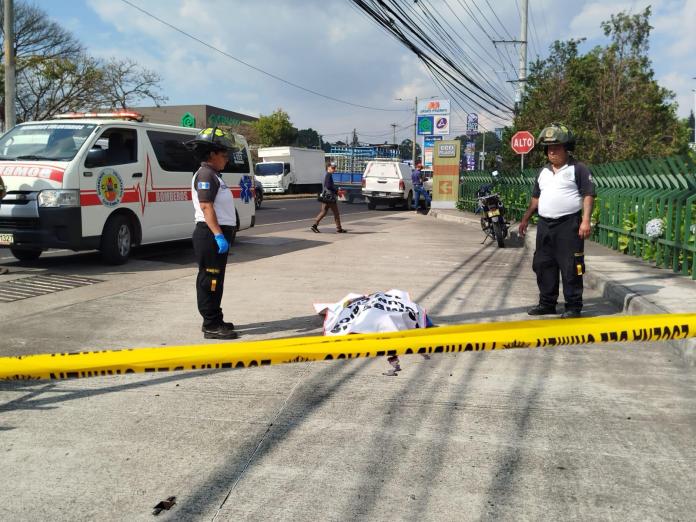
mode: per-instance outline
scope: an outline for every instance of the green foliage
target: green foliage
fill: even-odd
[[[318,132],[311,128],[298,130],[294,145],[298,147],[311,148],[321,148],[323,144],[321,137]]]
[[[408,160],[412,159],[413,152],[412,148],[413,142],[409,139],[404,139],[399,146],[400,157],[405,160]],[[421,156],[421,149],[420,145],[416,144],[416,156],[419,157]]]
[[[513,128],[507,129],[502,142],[508,143],[512,133],[521,129],[528,130],[535,134],[550,122],[559,121],[569,126],[577,136],[576,156],[589,163],[602,163],[649,156],[665,156],[686,153],[688,138],[688,125],[677,118],[674,94],[656,82],[648,54],[651,10],[648,6],[642,13],[631,15],[621,12],[600,24],[609,42],[604,46],[597,46],[584,55],[579,52],[580,40],[557,41],[551,46],[549,58],[531,63],[522,109],[515,119]],[[507,147],[503,147],[504,165],[515,169],[519,163],[519,157]],[[542,165],[545,161],[542,150],[535,150],[528,156],[527,165]]]
[[[259,140],[259,144],[264,147],[275,146],[285,146],[294,144],[297,134],[297,129],[292,126],[288,113],[279,108],[270,115],[261,115],[254,125],[258,133]]]

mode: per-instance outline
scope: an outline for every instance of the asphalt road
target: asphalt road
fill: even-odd
[[[398,377],[383,375],[389,366],[384,358],[290,364],[241,370],[153,373],[64,381],[0,382],[0,521],[153,520],[152,507],[173,495],[177,505],[156,518],[169,521],[296,520],[534,521],[539,520],[693,520],[696,507],[693,485],[696,481],[696,379],[665,343],[630,343],[433,355],[430,359],[405,355]],[[318,204],[309,200],[271,203],[259,213],[260,228],[242,233],[228,264],[222,308],[245,340],[322,334],[322,322],[312,303],[340,301],[348,292],[406,289],[438,325],[531,319],[525,313],[537,299],[530,245],[485,246],[476,219],[458,225],[407,212],[379,211],[365,213],[365,205],[344,206],[349,234],[335,234],[329,221],[320,235],[307,229]],[[143,248],[130,263],[115,268],[100,264],[98,254],[56,254],[0,276],[0,283],[35,272],[87,275],[99,280],[96,284],[0,304],[0,351],[2,355],[220,343],[202,338],[194,288],[197,270],[186,244]],[[619,325],[623,316],[600,292],[585,290],[586,316],[614,316]],[[637,269],[634,278],[645,278],[649,271]]]
[[[321,205],[314,199],[268,199],[263,201],[262,207],[256,213],[256,224],[253,228],[241,231],[238,237],[241,243],[248,237],[298,228],[304,221],[308,228],[319,211]],[[100,264],[99,253],[95,251],[89,251],[77,253],[69,250],[51,250],[44,252],[36,263],[20,263],[13,257],[8,249],[0,249],[0,266],[13,267],[26,266],[39,268],[45,265],[45,260],[51,259],[50,266],[55,266],[55,258],[71,263]],[[165,255],[174,258],[180,253],[188,258],[192,249],[190,240],[185,240],[135,248],[132,255],[132,259],[148,259]],[[389,214],[401,211],[384,208],[369,211],[364,201],[356,204],[338,203],[344,228],[348,228],[351,222]],[[322,222],[320,227],[330,233],[334,227],[333,217],[330,212]]]

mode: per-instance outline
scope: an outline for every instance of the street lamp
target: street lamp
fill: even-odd
[[[418,111],[417,109],[418,99],[417,95],[414,100],[414,131],[412,147],[412,159],[413,165],[415,168],[416,160],[416,145],[418,125]],[[431,96],[423,99],[427,100],[439,98],[439,96]],[[402,101],[409,101],[402,98],[398,98],[395,100]]]

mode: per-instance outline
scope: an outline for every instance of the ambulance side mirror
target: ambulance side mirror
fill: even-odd
[[[88,151],[87,157],[85,161],[85,168],[92,168],[104,166],[106,163],[106,151],[100,148],[93,148]]]

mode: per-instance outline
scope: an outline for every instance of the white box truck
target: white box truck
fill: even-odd
[[[277,147],[259,148],[258,153],[261,162],[256,164],[255,171],[257,178],[263,186],[264,193],[282,193],[319,192],[325,175],[325,155],[322,149],[310,149],[284,146],[286,147]]]

